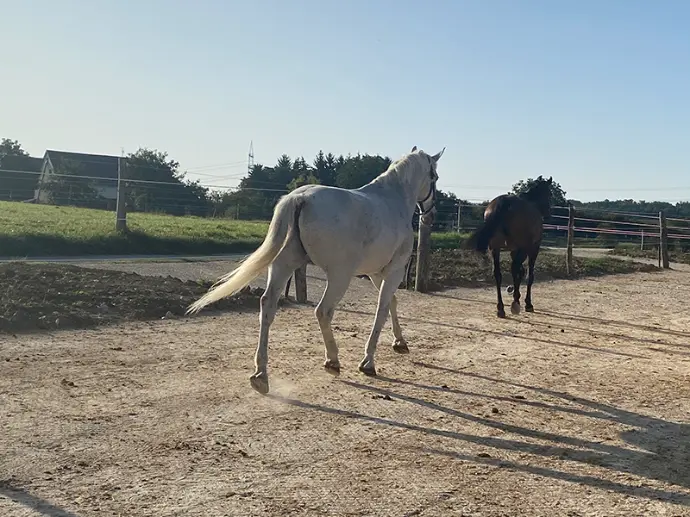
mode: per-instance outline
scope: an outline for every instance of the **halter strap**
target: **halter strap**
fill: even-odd
[[[417,202],[417,208],[419,212],[420,217],[426,215],[431,212],[431,210],[435,207],[436,195],[436,182],[432,180],[429,191],[425,198]],[[431,197],[433,201],[430,205],[428,209],[424,210],[423,204]]]

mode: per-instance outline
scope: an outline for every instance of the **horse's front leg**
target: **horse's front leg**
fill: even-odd
[[[403,354],[409,353],[409,349],[406,341],[403,336],[397,313],[397,298],[394,293],[391,299],[389,311],[390,312],[393,334],[394,335],[393,350],[398,353]],[[369,277],[372,282],[377,289],[380,290],[383,279],[383,275],[377,274]]]
[[[534,271],[535,265],[539,251],[538,247],[534,252],[530,253],[528,259],[528,269],[527,290],[525,302],[525,307],[527,312],[534,312],[534,308],[532,302],[532,285],[534,281]]]
[[[393,308],[392,302],[395,292],[398,288],[405,274],[405,264],[392,271],[388,275],[382,282],[380,287],[377,308],[373,326],[369,337],[365,346],[365,357],[360,363],[359,370],[366,375],[375,376],[376,372],[374,358],[377,345],[383,325],[384,325],[389,311]],[[402,334],[398,325],[399,336],[402,338]],[[397,321],[397,312],[394,319]]]

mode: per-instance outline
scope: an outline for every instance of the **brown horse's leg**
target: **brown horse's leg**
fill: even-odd
[[[534,310],[532,303],[531,292],[532,285],[534,280],[534,269],[537,257],[539,253],[539,247],[535,251],[530,253],[528,259],[528,270],[527,289],[525,303],[525,310],[528,312],[533,312]]]
[[[288,279],[285,290],[284,295],[285,298],[288,299],[289,292],[292,278],[292,276]]]
[[[494,276],[496,284],[497,292],[497,316],[500,318],[505,318],[506,315],[502,298],[501,290],[501,286],[502,276],[500,266],[500,249],[498,246],[496,249],[492,249],[492,253],[494,266]]]
[[[520,300],[521,296],[520,291],[520,286],[525,274],[523,263],[526,257],[525,252],[521,250],[511,251],[512,264],[511,269],[513,280],[513,301],[511,305],[511,312],[516,315],[520,313]]]

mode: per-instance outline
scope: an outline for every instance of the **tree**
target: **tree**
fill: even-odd
[[[461,204],[454,193],[446,193],[440,190],[437,190],[436,201],[436,215],[434,219],[434,227],[439,228],[449,229],[453,227],[457,220],[458,205]]]
[[[336,176],[336,185],[342,188],[353,189],[361,187],[371,181],[386,170],[392,163],[390,158],[377,155],[359,155],[353,156],[348,156],[345,160],[340,157],[339,161],[342,160],[342,164],[338,168]]]
[[[271,181],[272,185],[264,187],[280,190],[286,189],[288,184],[294,179],[293,166],[291,158],[288,155],[284,154],[278,159],[276,166],[272,168]]]
[[[291,191],[302,186],[310,184],[319,184],[318,178],[314,176],[311,172],[307,172],[293,179],[288,185],[287,190]]]
[[[16,140],[12,140],[8,138],[3,138],[0,141],[0,160],[5,156],[29,156],[29,153],[23,150],[21,144]]]
[[[557,182],[553,181],[551,188],[551,206],[566,206],[567,204],[566,193]],[[536,179],[530,178],[526,180],[521,180],[512,186],[512,192],[519,195],[525,192],[534,186]]]
[[[55,169],[55,174],[45,183],[43,188],[47,191],[50,202],[56,205],[72,205],[81,207],[96,208],[104,208],[107,203],[105,199],[100,193],[94,180],[88,180],[82,177],[80,177],[85,175],[83,170],[80,164],[71,160],[61,160],[59,165]],[[73,176],[80,176],[79,179]]]
[[[197,181],[185,180],[185,173],[179,171],[179,163],[169,158],[166,152],[141,148],[135,152],[128,155],[126,162],[126,179],[140,181],[129,184],[127,203],[130,209],[142,211],[157,211],[175,215],[206,215],[209,208],[208,189],[204,187]]]
[[[33,198],[37,187],[42,160],[38,158],[31,158],[18,141],[5,138],[1,138],[0,143],[0,176],[0,199],[7,200],[25,200]]]
[[[325,155],[321,149],[313,162],[313,175],[317,178],[319,183],[330,186],[334,186],[336,182],[337,171],[336,158],[331,152]]]

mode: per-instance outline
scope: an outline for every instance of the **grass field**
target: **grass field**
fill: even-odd
[[[260,244],[268,227],[268,222],[251,222],[137,213],[128,213],[128,225],[130,232],[125,236],[114,231],[115,214],[108,211],[6,202],[0,202],[0,255],[7,257],[42,256],[68,256],[98,254],[213,254],[251,251]]]
[[[450,287],[485,287],[494,285],[493,267],[489,259],[470,251],[458,249],[441,249],[433,250],[430,256],[430,288],[434,290]],[[565,279],[575,279],[598,276],[660,271],[657,267],[653,265],[617,259],[613,257],[574,257],[573,263],[574,271],[569,275],[566,270],[565,256],[560,253],[542,252],[535,265],[535,282]],[[512,285],[511,267],[509,254],[503,252],[501,259],[504,286]],[[413,255],[408,285],[412,286],[414,282],[415,256]]]
[[[181,255],[202,255],[253,251],[261,244],[268,227],[268,221],[241,221],[195,217],[184,217],[139,213],[128,213],[129,234],[123,235],[114,230],[115,214],[109,211],[7,202],[0,202],[0,256],[7,257],[150,254]],[[467,234],[449,233],[433,233],[431,245],[435,248],[457,248],[467,238]]]
[[[658,259],[658,250],[640,250],[637,246],[619,245],[611,250],[611,254],[615,255],[624,256],[653,259]],[[669,258],[671,262],[690,264],[690,253],[682,251],[669,250]]]
[[[243,221],[137,213],[128,214],[129,234],[119,234],[114,230],[115,214],[108,211],[46,205],[37,205],[12,202],[0,202],[0,257],[66,256],[89,255],[129,255],[140,254],[163,255],[205,255],[249,252],[257,248],[263,240],[268,227],[268,221]],[[433,249],[459,249],[470,233],[434,232],[431,239]],[[601,246],[601,242],[594,239],[583,239],[575,243],[577,247]],[[672,261],[690,262],[690,255],[672,252]],[[615,253],[629,255],[634,254],[636,249],[621,246]],[[551,240],[543,243],[553,246],[565,246],[565,240]],[[653,252],[645,252],[634,256],[650,257]]]

